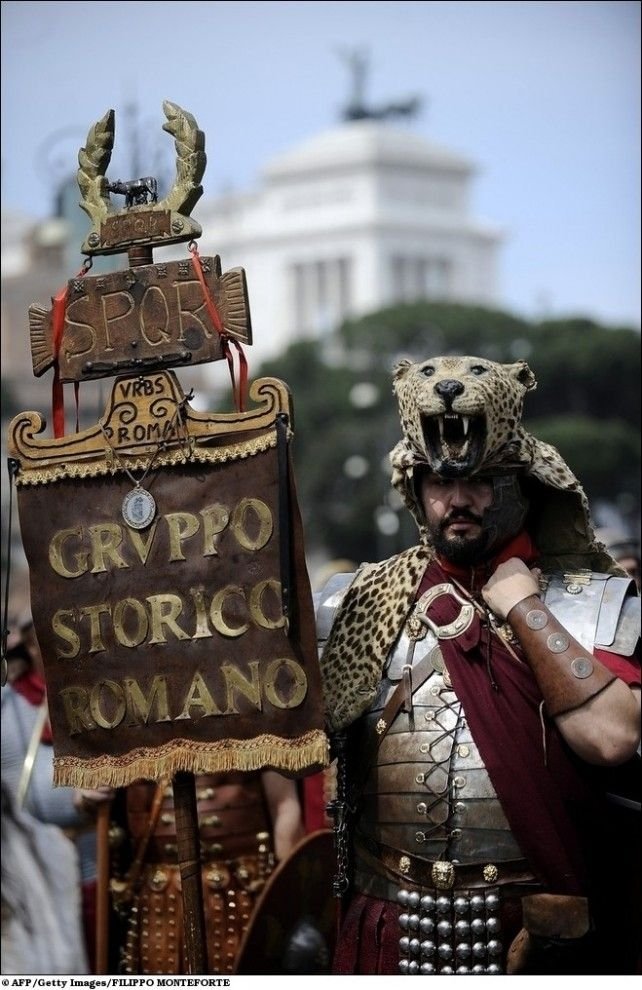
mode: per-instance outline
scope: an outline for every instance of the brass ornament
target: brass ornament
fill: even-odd
[[[157,868],[149,879],[148,881],[148,885],[153,891],[158,892],[162,891],[167,887],[169,880],[169,874],[164,870],[160,868]]]
[[[489,883],[494,883],[498,880],[499,872],[498,867],[493,864],[488,864],[482,869],[482,874],[485,881]]]
[[[376,724],[376,731],[378,735],[382,735],[386,732],[387,725],[386,721],[381,717]]]
[[[566,586],[566,590],[572,594],[580,593],[576,590],[576,586],[583,587],[589,586],[591,581],[591,570],[582,568],[576,571],[564,572],[563,577],[563,582]]]
[[[411,864],[410,860],[408,856],[401,856],[399,862],[399,870],[402,874],[406,874],[409,872]]]
[[[226,887],[230,880],[229,872],[224,868],[219,865],[215,865],[209,869],[205,875],[205,880],[210,889],[215,890],[221,890]]]
[[[447,861],[438,861],[433,864],[431,871],[431,878],[435,888],[441,890],[450,890],[454,886],[455,876],[455,868],[453,864]]]
[[[499,637],[507,644],[514,645],[518,643],[518,641],[509,623],[507,621],[501,625],[496,627]]]
[[[77,178],[82,197],[81,206],[94,224],[82,247],[83,253],[93,255],[117,253],[140,241],[151,242],[161,245],[179,243],[200,236],[203,230],[189,215],[201,196],[204,188],[200,184],[206,166],[205,139],[192,115],[171,101],[163,101],[163,110],[167,119],[162,128],[175,138],[176,160],[176,176],[170,192],[159,202],[156,197],[155,181],[148,177],[125,183],[109,183],[106,174],[114,145],[115,113],[110,109],[89,131],[85,147],[80,149],[78,157],[79,167]],[[125,210],[116,211],[112,208],[109,191],[127,195]],[[147,205],[148,196],[152,202],[152,206]]]

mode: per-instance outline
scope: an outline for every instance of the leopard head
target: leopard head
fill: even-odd
[[[446,356],[432,358],[416,364],[406,361],[399,362],[394,371],[394,389],[398,402],[402,428],[408,449],[414,454],[417,463],[422,463],[441,476],[454,478],[468,476],[501,462],[503,466],[522,461],[524,432],[521,428],[521,415],[525,393],[536,387],[535,377],[526,363],[500,364],[483,358]]]

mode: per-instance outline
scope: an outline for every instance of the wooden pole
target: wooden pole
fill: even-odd
[[[178,771],[173,781],[174,806],[176,823],[178,859],[181,878],[185,942],[188,970],[191,975],[206,974],[208,970],[201,871],[201,857],[195,779],[192,773]]]
[[[97,868],[96,906],[96,974],[108,974],[109,916],[109,829],[111,802],[107,801],[98,805],[96,823]]]

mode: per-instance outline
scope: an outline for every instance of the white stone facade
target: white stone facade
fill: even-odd
[[[475,221],[470,214],[469,197],[474,168],[469,161],[389,123],[365,120],[342,124],[272,161],[264,170],[258,191],[200,201],[194,212],[204,230],[198,246],[202,254],[220,254],[224,270],[238,266],[246,269],[254,333],[253,362],[281,350],[296,338],[326,334],[347,316],[359,316],[404,300],[433,299],[488,305],[498,305],[497,255],[502,236],[498,229]]]

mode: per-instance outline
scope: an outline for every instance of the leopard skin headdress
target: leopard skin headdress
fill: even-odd
[[[579,482],[556,449],[532,436],[521,424],[524,396],[537,386],[535,376],[524,360],[505,365],[478,357],[439,356],[415,364],[402,360],[394,369],[394,391],[397,397],[403,436],[391,453],[392,483],[418,523],[422,541],[427,541],[427,531],[415,487],[415,469],[421,465],[444,477],[468,477],[474,475],[515,473],[527,479],[531,499],[533,536],[545,567],[568,570],[580,568],[620,573],[614,560],[595,539],[587,498]]]

